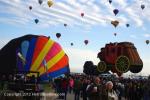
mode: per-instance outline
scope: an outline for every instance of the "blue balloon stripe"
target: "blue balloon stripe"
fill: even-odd
[[[24,58],[26,58],[27,53],[29,46],[29,41],[23,41],[21,44],[21,51]]]
[[[54,78],[59,76],[65,73],[70,72],[69,67],[70,66],[65,66],[65,67],[56,71],[52,72],[48,74],[50,78]],[[43,80],[48,80],[48,78],[47,74],[45,74],[41,76],[40,79]]]
[[[26,60],[25,71],[29,71],[31,66],[33,54],[34,54],[34,49],[36,45],[36,41],[37,39],[36,38],[32,38],[29,44],[29,48],[27,52]]]

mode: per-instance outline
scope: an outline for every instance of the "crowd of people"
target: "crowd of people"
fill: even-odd
[[[148,79],[118,79],[106,78],[94,76],[90,76],[74,75],[75,76],[65,77],[61,77],[57,78],[54,80],[54,84],[55,92],[59,94],[64,94],[64,96],[59,96],[60,99],[67,100],[66,96],[70,93],[70,94],[74,94],[74,100],[150,100],[150,80]]]
[[[150,100],[150,79],[133,79],[127,78],[129,79],[121,78],[115,78],[109,77],[109,78],[98,76],[79,75],[68,75],[70,76],[60,77],[53,79],[51,83],[55,91],[58,95],[58,99],[61,100],[68,100],[67,97],[68,94],[70,94],[74,96],[72,100]],[[19,89],[22,88],[23,87],[21,84],[20,88],[19,88],[19,84],[23,82],[26,83],[36,83],[37,81],[35,77],[35,76],[28,77],[20,76],[21,75],[17,76],[8,75],[10,76],[6,78],[6,77],[4,74],[1,78],[0,83],[1,90],[5,90],[6,87],[12,89],[12,87],[5,86],[6,84],[10,86],[12,86],[9,84],[13,82],[14,81],[15,81],[15,85],[14,89]],[[17,88],[16,86],[17,84]]]

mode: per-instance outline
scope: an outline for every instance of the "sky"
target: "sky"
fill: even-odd
[[[96,66],[100,60],[96,57],[101,48],[105,46],[105,44],[112,42],[122,42],[126,41],[134,43],[135,46],[144,64],[143,69],[140,73],[146,75],[150,73],[150,46],[145,43],[146,40],[150,40],[150,0],[112,0],[111,4],[106,0],[53,0],[53,4],[50,8],[47,4],[47,0],[43,0],[43,3],[40,5],[37,0],[0,0],[0,49],[12,39],[28,34],[32,34],[50,36],[54,40],[60,44],[66,53],[69,57],[69,61],[71,72],[83,72],[83,67],[84,63],[88,60],[93,61]],[[115,28],[110,22],[115,20],[119,20],[119,25]],[[113,12],[114,9],[118,9],[119,13],[115,16]],[[57,40],[56,33],[61,33],[61,38]],[[89,41],[88,45],[83,44],[85,39]],[[145,5],[145,8],[142,10],[140,5]],[[34,19],[38,19],[40,21],[36,24]],[[29,6],[32,6],[32,10],[29,10]],[[130,25],[129,27],[126,27],[126,23]],[[82,18],[81,13],[85,13]],[[72,47],[70,43],[75,43]],[[67,27],[64,27],[64,24],[67,24]],[[117,33],[116,37],[113,33]]]

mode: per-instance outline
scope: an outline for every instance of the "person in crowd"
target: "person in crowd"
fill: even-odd
[[[150,81],[149,81],[145,83],[144,83],[143,88],[144,92],[143,90],[143,100],[149,100],[150,98]]]
[[[75,97],[74,95],[74,100],[79,100],[80,96],[81,88],[82,84],[80,79],[78,78],[76,78],[74,82],[74,91]]]
[[[123,84],[119,83],[118,82],[117,89],[119,93],[117,93],[118,95],[118,99],[121,100],[122,100],[123,95],[124,91],[124,89]]]
[[[100,78],[99,77],[95,77],[94,80],[94,82],[90,84],[87,88],[87,93],[89,100],[106,100],[106,95],[104,93],[104,89],[100,82]]]
[[[88,85],[89,85],[89,80],[85,79],[84,78],[82,86],[82,90],[83,100],[87,100],[87,94],[86,90]]]
[[[74,79],[70,77],[69,80],[69,92],[71,95],[72,90],[73,92],[74,83]]]
[[[65,100],[66,100],[68,88],[68,82],[67,78],[63,78],[61,83],[62,93],[58,95],[62,95],[64,99]]]
[[[105,100],[118,100],[118,98],[117,94],[113,88],[113,83],[110,81],[109,80],[106,84],[106,92],[107,98],[106,96]]]

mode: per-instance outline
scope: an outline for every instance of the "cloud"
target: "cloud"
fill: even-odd
[[[130,19],[131,18],[134,22],[135,20],[136,25],[140,27],[141,26],[143,25],[143,21],[141,19],[136,13],[135,11],[137,11],[132,8],[126,8],[126,12],[128,13]]]
[[[150,34],[144,34],[143,36],[147,38],[149,38],[150,36]]]
[[[130,35],[130,38],[136,39],[139,38],[135,35]]]
[[[144,69],[140,72],[143,73],[146,75],[149,75],[150,65],[149,67],[150,63],[150,58],[146,58],[148,59],[143,59],[143,65],[144,63],[143,68]]]
[[[86,60],[87,61],[93,61],[94,64],[97,65],[99,61],[99,59],[97,57],[97,52],[89,50],[80,49],[70,48],[64,48],[64,49],[66,53],[69,57],[71,71],[74,72],[83,72],[83,66]]]
[[[72,26],[86,27],[87,23],[89,26],[96,25],[100,25],[104,26],[108,25],[107,23],[117,18],[122,23],[119,25],[122,25],[127,22],[132,21],[136,22],[137,27],[138,26],[142,26],[143,24],[143,22],[140,16],[138,16],[139,12],[135,10],[139,4],[136,1],[135,4],[131,4],[130,7],[128,3],[126,0],[113,0],[114,4],[110,5],[107,0],[102,0],[98,1],[94,0],[70,0],[54,1],[54,5],[53,6],[49,8],[45,0],[42,5],[37,4],[39,3],[34,1],[35,0],[22,1],[18,0],[14,0],[13,2],[10,0],[2,0],[4,1],[0,1],[0,2],[5,4],[5,6],[1,7],[1,4],[0,7],[8,10],[1,10],[0,13],[7,14],[11,15],[18,19],[18,20],[23,19],[21,23],[29,24],[31,22],[29,21],[34,21],[35,18],[38,17],[42,25],[43,26],[47,27],[50,25],[59,25],[66,22]],[[113,13],[113,10],[118,3],[120,8],[119,10],[121,10],[119,16],[115,17]],[[12,22],[5,21],[7,23],[13,23],[17,22],[13,20],[13,18],[7,17],[5,17],[9,20],[12,19],[12,21]],[[80,15],[81,12],[85,13],[85,16],[82,18]],[[30,11],[28,7],[29,7],[29,5],[33,6],[33,9]],[[143,15],[144,17],[144,14],[148,15],[149,14],[147,10],[146,11]],[[80,22],[82,24],[77,24]],[[122,14],[122,12],[124,13],[126,14]],[[129,15],[128,16],[128,17],[125,16]]]

